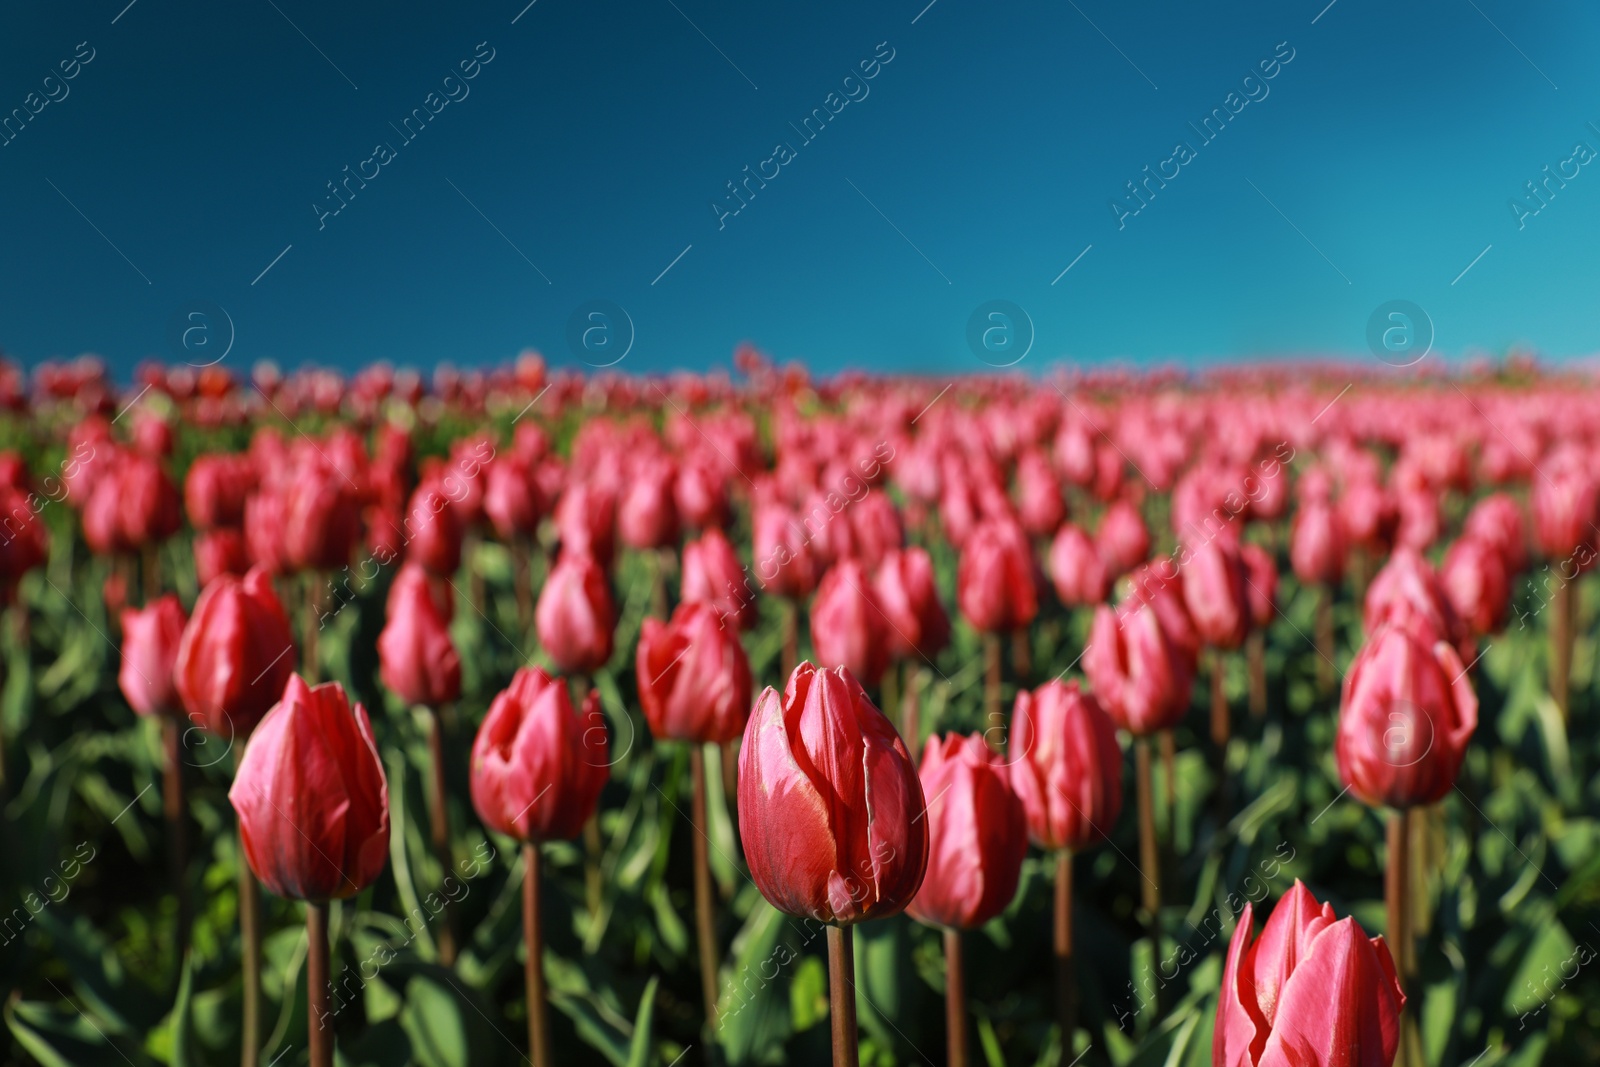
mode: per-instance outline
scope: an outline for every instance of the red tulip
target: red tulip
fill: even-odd
[[[1368,938],[1352,917],[1339,920],[1330,905],[1321,906],[1298,879],[1270,915],[1259,938],[1253,936],[1253,906],[1247,902],[1229,946],[1220,990],[1213,1042],[1213,1067],[1391,1067],[1400,1040],[1400,1013],[1406,1001],[1383,937]]]
[[[173,450],[174,436],[171,424],[166,420],[157,416],[146,414],[137,418],[133,424],[132,439],[135,448],[145,455],[158,460],[171,455]]]
[[[119,461],[117,465],[104,473],[95,481],[82,510],[81,520],[84,539],[91,552],[100,555],[111,555],[132,550],[134,546],[127,540],[122,520],[122,497]]]
[[[281,699],[260,723],[243,757],[228,797],[238,815],[244,852],[257,878],[279,896],[316,902],[349,898],[375,881],[387,861],[389,845],[388,789],[366,710],[357,702],[353,707],[337,681],[310,688],[298,675],[291,675]]]
[[[1558,454],[1544,465],[1540,475],[1533,479],[1531,498],[1534,530],[1539,549],[1547,558],[1560,559],[1583,555],[1588,559],[1579,561],[1579,567],[1594,560],[1595,524],[1600,514],[1600,483],[1590,472],[1590,464],[1581,456],[1568,452]]]
[[[247,457],[228,454],[207,454],[196,458],[188,470],[184,485],[184,503],[191,524],[198,530],[237,526],[243,522],[245,502],[255,480],[253,466]]]
[[[1063,604],[1070,606],[1092,606],[1104,602],[1110,591],[1110,577],[1093,541],[1082,528],[1066,522],[1057,531],[1049,552],[1049,569],[1056,592]]]
[[[705,603],[714,607],[722,620],[741,629],[747,629],[755,624],[757,616],[753,591],[746,572],[730,542],[718,528],[707,530],[698,540],[689,542],[683,549],[681,595],[683,601]]]
[[[238,529],[219,527],[204,532],[195,537],[193,544],[197,578],[202,589],[220,575],[227,574],[241,576],[248,571],[250,564],[244,535]]]
[[[1137,507],[1127,499],[1119,499],[1110,504],[1100,522],[1096,537],[1096,545],[1098,553],[1112,579],[1123,575],[1146,560],[1150,550],[1150,536]]]
[[[726,523],[728,510],[726,479],[714,463],[708,460],[691,458],[679,466],[673,488],[673,500],[678,512],[687,524],[705,530],[720,528]]]
[[[176,689],[191,720],[215,736],[246,739],[283,692],[296,664],[296,651],[287,618],[265,571],[257,566],[241,580],[224,574],[203,590],[184,631],[174,669]]]
[[[1390,624],[1375,634],[1357,655],[1344,681],[1335,751],[1342,781],[1365,803],[1403,808],[1434,803],[1452,789],[1477,719],[1477,699],[1461,659],[1447,642],[1434,640],[1406,625]]]
[[[739,832],[751,875],[764,897],[782,912],[830,923],[847,924],[895,914],[904,908],[923,881],[929,847],[924,795],[914,766],[899,735],[844,668],[825,671],[803,662],[793,672],[782,695],[769,686],[756,701],[741,746],[738,783]]]
[[[958,602],[962,614],[975,629],[987,632],[1004,632],[1019,629],[1031,623],[1038,611],[1034,560],[1025,534],[1011,519],[985,520],[975,528],[962,549],[957,576]]]
[[[551,677],[535,666],[519,669],[508,688],[495,697],[477,734],[472,749],[470,787],[474,807],[487,827],[523,841],[540,842],[575,838],[594,811],[609,774],[607,734],[596,690],[588,692],[581,714],[573,709],[565,682]]]
[[[1463,523],[1462,537],[1471,537],[1497,548],[1501,554],[1509,578],[1523,571],[1527,565],[1527,545],[1524,516],[1516,500],[1504,493],[1495,493],[1478,500]]]
[[[919,777],[924,796],[935,798],[927,810],[929,848],[926,875],[906,911],[920,922],[950,928],[976,928],[1002,913],[1016,895],[1029,840],[1023,807],[1009,783],[1005,765],[978,734],[963,736],[952,734],[942,739],[933,738],[924,751]]]
[[[887,555],[902,548],[904,544],[904,531],[900,514],[886,492],[869,491],[859,500],[849,505],[847,511],[840,517],[847,519],[853,534],[854,557],[870,570],[877,569]]]
[[[183,709],[174,684],[174,666],[187,618],[177,597],[168,593],[141,609],[125,609],[121,614],[122,652],[118,683],[130,706],[140,715],[180,715]]]
[[[1175,725],[1187,710],[1194,669],[1192,656],[1164,629],[1154,604],[1133,597],[1116,610],[1102,604],[1096,611],[1088,643],[1083,654],[1084,670],[1106,710],[1119,726],[1141,737]]]
[[[497,457],[486,469],[483,508],[501,541],[508,542],[518,538],[529,538],[535,534],[543,509],[542,495],[527,462],[514,452]]]
[[[0,486],[0,585],[14,585],[27,571],[43,564],[48,558],[49,534],[33,505],[28,493],[9,486]]]
[[[182,520],[180,499],[176,487],[155,458],[139,453],[126,453],[120,466],[115,486],[119,499],[122,540],[133,548],[153,545],[171,536],[180,528]]]
[[[284,559],[293,569],[335,571],[348,565],[352,552],[361,539],[361,501],[358,484],[344,470],[315,453],[301,455],[301,460],[287,475],[281,490],[283,513],[282,539]]]
[[[1465,658],[1473,655],[1473,644],[1470,632],[1454,608],[1434,570],[1417,551],[1403,547],[1397,549],[1369,586],[1364,607],[1364,628],[1369,635],[1375,635],[1385,623],[1400,623],[1414,628],[1430,644],[1437,639],[1452,642]]]
[[[1446,555],[1440,574],[1440,582],[1452,606],[1474,635],[1483,636],[1498,632],[1504,626],[1510,605],[1511,586],[1504,557],[1498,546],[1469,535],[1465,535],[1452,544]]]
[[[664,739],[720,744],[741,736],[750,712],[752,681],[748,660],[735,627],[725,626],[712,605],[687,601],[679,605],[668,624],[650,616],[644,619],[636,656],[638,691],[642,710],[654,736]]]
[[[563,553],[569,550],[587,554],[604,566],[609,566],[614,554],[615,500],[610,490],[591,482],[579,481],[567,486],[557,503],[554,517]]]
[[[545,581],[535,611],[536,629],[540,642],[561,671],[572,673],[589,673],[604,665],[610,658],[613,648],[614,609],[604,573],[592,558],[580,552],[563,551]]]
[[[283,494],[273,489],[264,487],[248,497],[245,505],[244,532],[247,554],[252,564],[276,575],[287,574],[290,570],[284,535],[284,503]]]
[[[1347,542],[1374,551],[1382,551],[1393,536],[1399,521],[1398,505],[1392,493],[1377,483],[1373,478],[1361,477],[1346,484],[1338,502],[1338,514]]]
[[[1302,583],[1337,586],[1342,579],[1346,550],[1344,527],[1341,512],[1325,499],[1313,497],[1302,502],[1294,518],[1291,528],[1290,561],[1295,574]]]
[[[1248,598],[1247,574],[1234,535],[1228,531],[1222,531],[1187,550],[1182,587],[1185,606],[1196,631],[1203,642],[1219,649],[1237,649],[1249,633],[1252,620]]]
[[[1017,481],[1019,501],[1018,516],[1022,526],[1030,534],[1037,537],[1050,537],[1066,518],[1066,508],[1061,486],[1051,465],[1042,452],[1031,450],[1022,455],[1017,467]]]
[[[1122,807],[1122,752],[1116,738],[1116,726],[1092,694],[1077,684],[1056,679],[1031,692],[1022,689],[1017,695],[1007,747],[1011,754],[1010,779],[1025,809],[1029,838],[1042,849],[1082,851],[1104,839],[1115,825]]]
[[[918,658],[930,660],[948,644],[950,633],[949,619],[939,598],[932,561],[926,550],[919,546],[887,553],[873,578],[873,589],[876,601],[887,620],[886,638],[889,655],[896,659]]]
[[[386,623],[377,641],[381,681],[406,703],[437,709],[459,698],[461,686],[461,660],[448,632],[448,618],[439,609],[426,571],[410,561],[402,566],[388,595]]]
[[[435,477],[423,481],[412,494],[405,515],[406,532],[408,537],[405,554],[407,561],[414,562],[433,575],[448,577],[455,574],[461,563],[463,534],[461,520],[442,484]]]
[[[887,616],[876,601],[872,585],[862,564],[851,558],[837,563],[824,574],[811,608],[811,634],[818,662],[822,668],[844,667],[866,685],[877,685],[888,663]]]
[[[807,529],[789,509],[778,503],[757,501],[752,518],[754,564],[756,577],[772,594],[798,600],[810,595],[817,581],[819,569]]]
[[[1278,578],[1276,564],[1270,553],[1257,544],[1246,542],[1240,548],[1241,557],[1246,568],[1247,594],[1253,626],[1258,629],[1264,629],[1272,623],[1276,610]]]
[[[678,517],[673,495],[675,475],[672,463],[663,457],[640,462],[623,492],[617,511],[617,526],[624,543],[635,549],[657,549],[674,544],[678,536]]]

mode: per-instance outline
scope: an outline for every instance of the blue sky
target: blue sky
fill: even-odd
[[[1203,361],[1316,354],[1368,358],[1368,319],[1389,300],[1410,300],[1432,320],[1434,352],[1454,356],[1527,344],[1556,359],[1597,348],[1592,294],[1600,280],[1600,176],[1576,146],[1600,147],[1600,69],[1588,55],[1600,18],[1588,4],[1447,0],[1395,7],[1371,0],[1117,5],[1104,0],[758,5],[692,0],[309,4],[303,0],[247,0],[224,7],[180,0],[80,4],[8,3],[0,36],[0,175],[7,254],[0,258],[0,347],[26,364],[94,350],[121,373],[146,356],[175,358],[173,325],[204,301],[232,320],[231,364],[483,363],[537,347],[554,364],[574,364],[572,317],[598,300],[625,310],[634,340],[620,369],[644,371],[724,365],[740,340],[824,370],[984,370],[967,341],[974,309],[996,300],[1024,310],[1034,332],[1022,370],[1061,360]],[[1172,176],[1135,215],[1112,208],[1147,168]],[[727,183],[768,174],[735,215]],[[1194,127],[1218,111],[1210,142]],[[1524,187],[1556,173],[1535,201]]]

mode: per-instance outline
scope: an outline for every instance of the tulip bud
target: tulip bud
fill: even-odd
[[[950,634],[949,619],[939,598],[932,561],[926,550],[920,547],[888,552],[873,578],[873,589],[876,601],[887,620],[886,641],[889,655],[896,659],[910,659],[914,657],[931,661],[948,643]]]
[[[463,533],[461,520],[438,479],[425,479],[412,494],[405,516],[406,529],[409,539],[406,545],[405,558],[410,562],[414,562],[433,575],[448,577],[455,574],[461,563]]]
[[[1514,499],[1505,493],[1494,493],[1479,500],[1468,514],[1463,526],[1462,536],[1473,538],[1495,547],[1502,556],[1508,578],[1513,577],[1527,567],[1527,545],[1524,519],[1522,509]]]
[[[182,706],[174,685],[174,664],[187,619],[178,598],[168,593],[141,609],[126,609],[121,613],[122,653],[118,682],[130,706],[140,715],[181,714]]]
[[[823,668],[844,667],[866,685],[877,686],[888,661],[885,614],[877,603],[864,567],[856,560],[846,559],[837,563],[824,575],[811,608],[811,634],[818,662]]]
[[[1242,644],[1251,626],[1245,568],[1233,534],[1222,532],[1201,542],[1188,553],[1182,587],[1185,607],[1201,640],[1218,649],[1236,649]]]
[[[588,692],[581,714],[573,709],[565,681],[554,679],[535,666],[519,669],[508,688],[496,696],[473,742],[470,784],[473,806],[487,827],[528,843],[575,838],[594,811],[609,774],[607,733],[596,690]]]
[[[13,586],[29,570],[47,561],[49,548],[49,534],[33,505],[28,492],[7,486],[0,486],[0,585]]]
[[[448,621],[437,606],[427,572],[410,561],[402,566],[388,595],[386,623],[377,641],[381,681],[408,705],[421,705],[436,709],[459,698],[461,686],[461,662],[448,631]]]
[[[127,453],[121,464],[116,481],[116,491],[119,497],[120,519],[123,543],[135,548],[153,545],[171,536],[180,528],[182,522],[181,503],[177,489],[156,458],[140,453]]]
[[[1194,669],[1192,657],[1165,631],[1153,604],[1134,598],[1115,610],[1105,604],[1097,608],[1083,659],[1084,670],[1105,709],[1120,727],[1142,737],[1176,725],[1187,710]]]
[[[1290,561],[1295,574],[1302,583],[1337,586],[1342,579],[1346,550],[1344,526],[1340,512],[1326,499],[1312,497],[1302,502],[1294,518],[1291,529]]]
[[[227,574],[241,576],[248,571],[250,564],[244,536],[238,529],[219,527],[202,533],[195,537],[193,544],[197,578],[202,589],[220,575]]]
[[[1093,541],[1083,529],[1070,523],[1065,523],[1059,529],[1051,545],[1049,556],[1049,569],[1056,592],[1063,604],[1070,606],[1093,606],[1104,602],[1110,590],[1110,577]]]
[[[1012,519],[985,520],[977,526],[962,548],[957,577],[958,601],[961,612],[975,629],[987,632],[1007,632],[1025,627],[1033,621],[1038,611],[1034,561],[1029,543],[1021,528]]]
[[[904,546],[904,531],[900,514],[886,492],[869,491],[851,505],[843,517],[847,519],[853,533],[855,558],[871,571],[877,569],[888,554]]]
[[[598,563],[584,553],[564,550],[547,576],[536,606],[535,621],[539,640],[561,671],[572,673],[589,673],[604,665],[610,658],[613,648],[614,609],[605,576]]]
[[[898,913],[914,896],[924,877],[929,845],[924,796],[916,771],[899,735],[844,668],[825,671],[803,662],[793,672],[782,695],[769,686],[756,701],[740,749],[738,808],[740,835],[752,878],[769,903],[788,914],[844,925]]]
[[[604,566],[609,566],[614,554],[615,499],[609,490],[594,482],[578,481],[566,487],[557,504],[554,518],[564,555],[568,551],[585,553]]]
[[[662,458],[641,462],[624,491],[617,512],[617,526],[624,543],[635,549],[656,549],[675,544],[678,534],[678,517],[673,496],[674,470],[671,461]]]
[[[1440,573],[1440,582],[1455,612],[1467,625],[1472,634],[1483,637],[1497,632],[1504,626],[1510,605],[1510,581],[1502,551],[1493,544],[1465,534],[1450,546]]]
[[[1137,507],[1128,500],[1118,499],[1107,508],[1100,522],[1096,537],[1098,555],[1105,565],[1110,578],[1114,579],[1126,573],[1146,560],[1150,550],[1150,536]]]
[[[1276,613],[1278,574],[1275,561],[1262,546],[1247,542],[1242,545],[1240,551],[1246,570],[1247,592],[1253,628],[1264,629],[1271,624]]]
[[[1545,465],[1540,477],[1533,478],[1531,500],[1536,539],[1540,550],[1545,556],[1555,559],[1566,559],[1580,554],[1579,549],[1588,549],[1586,562],[1594,562],[1595,524],[1600,513],[1600,485],[1590,472],[1589,464],[1582,458],[1570,452],[1562,452]]]
[[[498,537],[504,542],[534,536],[543,508],[542,496],[526,461],[514,452],[496,458],[486,469],[483,507]]]
[[[757,578],[773,594],[798,600],[810,595],[815,587],[819,570],[807,530],[789,509],[780,504],[758,501],[753,511],[752,522],[754,565]]]
[[[757,616],[753,589],[732,545],[719,529],[710,528],[698,540],[687,543],[683,550],[681,593],[682,601],[704,603],[713,607],[723,621],[741,629],[747,629],[755,624]]]
[[[244,853],[257,878],[278,896],[316,902],[350,898],[375,881],[387,861],[389,845],[388,789],[366,711],[359,702],[353,706],[337,681],[310,688],[298,675],[291,675],[282,697],[261,722],[245,752],[228,797],[238,815]]]
[[[288,475],[282,489],[282,533],[283,555],[287,563],[296,570],[337,570],[348,564],[351,554],[361,538],[361,501],[358,488],[347,473],[328,460],[314,456],[302,459]]]
[[[741,736],[750,712],[752,681],[748,660],[735,627],[725,626],[711,605],[687,601],[679,605],[668,624],[652,617],[645,617],[635,657],[639,698],[647,722],[656,738],[720,744]]]
[[[248,497],[244,509],[244,531],[247,554],[252,564],[258,566],[275,575],[287,574],[291,568],[285,548],[283,494],[274,488],[264,487]]]
[[[1387,623],[1399,623],[1412,627],[1429,645],[1437,639],[1452,642],[1464,657],[1473,657],[1473,642],[1467,627],[1455,610],[1438,577],[1425,559],[1416,550],[1400,547],[1374,578],[1368,589],[1364,610],[1364,628],[1369,635],[1374,635]]]
[[[1017,694],[1007,746],[1011,755],[1010,778],[1025,810],[1029,838],[1042,849],[1081,851],[1108,837],[1118,818],[1122,807],[1122,752],[1116,738],[1115,725],[1095,697],[1076,683],[1056,679],[1030,693],[1024,689]]]
[[[1005,765],[978,734],[964,736],[953,734],[931,740],[924,752],[919,778],[924,796],[934,798],[927,808],[929,850],[925,877],[906,911],[919,922],[950,928],[976,928],[1003,912],[1016,894],[1029,839],[1022,804],[1009,783]]]
[[[700,459],[690,459],[679,466],[674,485],[674,503],[678,512],[687,524],[705,530],[720,528],[726,523],[728,510],[726,479],[712,462]]]
[[[1444,640],[1430,644],[1427,637],[1405,625],[1385,625],[1358,653],[1344,681],[1335,751],[1342,781],[1366,804],[1402,808],[1430,804],[1442,798],[1452,788],[1477,720],[1477,699],[1460,657]]]
[[[1291,1063],[1314,1067],[1391,1067],[1400,1041],[1400,1014],[1406,1000],[1383,937],[1368,938],[1353,918],[1338,919],[1330,905],[1320,905],[1300,881],[1276,905],[1259,938],[1253,936],[1253,904],[1245,905],[1227,952],[1214,1027],[1212,1063],[1217,1067],[1265,1067]]]
[[[1023,528],[1030,534],[1037,537],[1048,537],[1054,534],[1066,517],[1066,508],[1060,484],[1048,461],[1041,452],[1030,450],[1021,457],[1017,469],[1017,483],[1019,494],[1018,517]]]
[[[241,580],[229,575],[219,577],[201,593],[181,640],[174,669],[176,689],[191,720],[217,737],[248,738],[262,717],[281,696],[297,660],[288,620],[265,571],[257,566]]]
[[[1383,550],[1393,535],[1399,521],[1398,506],[1393,494],[1377,483],[1374,477],[1363,476],[1346,483],[1338,502],[1338,515],[1347,542],[1374,551]]]

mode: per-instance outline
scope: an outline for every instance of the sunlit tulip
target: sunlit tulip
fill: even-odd
[[[605,574],[592,558],[580,552],[563,551],[545,581],[536,606],[535,623],[540,643],[561,671],[577,673],[592,672],[606,663],[613,650],[614,609]]]
[[[750,712],[752,683],[748,660],[735,627],[725,624],[712,605],[687,601],[679,606],[668,623],[647,616],[643,622],[635,661],[640,705],[654,737],[681,741],[723,743],[741,736]]]
[[[217,737],[248,738],[264,714],[277,702],[296,665],[296,650],[287,618],[265,571],[255,567],[242,579],[223,574],[202,591],[181,639],[174,669],[176,687],[190,720]]]
[[[1076,683],[1055,679],[1031,692],[1024,690],[1017,694],[1007,745],[1012,783],[1025,809],[1029,838],[1042,849],[1081,851],[1104,839],[1114,828],[1122,808],[1122,752],[1116,738],[1114,723],[1094,696]]]

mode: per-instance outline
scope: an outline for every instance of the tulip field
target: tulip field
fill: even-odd
[[[0,983],[0,1064],[214,1067],[845,1065],[869,1067],[1487,1067],[1600,1063],[1600,582],[1600,386],[1591,372],[1518,358],[1426,374],[1313,363],[945,378],[818,376],[745,347],[729,372],[647,377],[554,370],[531,352],[498,370],[304,370],[146,365],[119,383],[94,359],[0,370]]]

